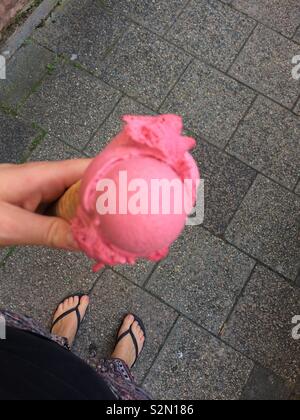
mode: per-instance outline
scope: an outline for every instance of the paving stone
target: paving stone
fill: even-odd
[[[294,112],[298,115],[300,116],[300,100],[299,100],[296,105],[294,109]]]
[[[0,163],[18,163],[24,159],[36,137],[40,134],[39,130],[35,129],[28,123],[18,117],[12,116],[0,111],[0,124],[1,130],[0,153]]]
[[[300,26],[296,33],[294,37],[294,41],[298,42],[299,44],[300,42]]]
[[[249,276],[254,266],[254,261],[209,233],[200,227],[189,227],[173,247],[169,257],[160,264],[147,285],[147,289],[159,297],[179,311],[197,323],[215,333],[220,331],[237,297]]]
[[[208,66],[195,60],[190,66],[171,93],[162,107],[160,112],[169,113],[167,112],[177,113],[184,116],[185,126],[200,136],[204,136],[210,142],[220,147],[224,147],[228,141],[242,118],[250,106],[256,95],[251,90]]]
[[[279,273],[284,275],[291,280],[295,280],[299,268],[300,256],[300,250],[298,246],[299,222],[300,198],[294,194],[290,193],[271,181],[259,175],[255,182],[226,232],[226,238],[232,243],[255,258],[269,266]]]
[[[253,367],[253,363],[206,332],[197,327],[187,320],[181,318],[173,330],[144,383],[145,388],[156,398],[167,400],[233,400],[238,399]]]
[[[58,65],[52,74],[45,79],[40,89],[25,102],[22,112],[27,118],[36,122],[46,130],[51,136],[63,141],[81,150],[88,142],[99,126],[109,114],[120,98],[120,94],[102,82],[85,72],[67,65]]]
[[[84,255],[41,248],[24,247],[17,250],[7,261],[4,267],[1,268],[0,285],[0,306],[18,313],[26,314],[33,317],[45,326],[48,326],[52,315],[59,302],[70,294],[79,292],[88,293],[99,275],[93,275],[90,262]]]
[[[9,248],[0,248],[0,266],[1,264],[1,263],[7,255],[9,251]]]
[[[295,387],[291,396],[291,400],[299,401],[300,399],[300,376],[299,376],[297,381]]]
[[[174,311],[166,306],[138,287],[134,285],[109,269],[104,274],[95,288],[91,296],[91,306],[85,323],[79,336],[76,347],[76,351],[79,355],[93,364],[90,351],[97,349],[97,355],[101,357],[108,357],[111,353],[115,346],[116,334],[123,318],[128,313],[133,313],[140,317],[143,321],[147,330],[147,343],[135,370],[136,377],[140,381],[150,367],[154,359],[176,319],[177,315]]]
[[[126,24],[124,20],[118,16],[107,13],[100,5],[100,2],[93,0],[72,0],[57,9],[46,22],[44,26],[36,30],[33,36],[35,40],[54,51],[56,54],[62,54],[71,59],[85,65],[90,69],[94,71],[98,69],[101,62],[110,48],[122,34],[126,28]]]
[[[115,9],[131,16],[131,17],[142,25],[160,34],[164,34],[169,27],[173,24],[177,16],[188,2],[187,0],[120,0],[104,0],[104,4],[105,4]]]
[[[300,172],[300,120],[291,113],[271,101],[263,97],[259,97],[248,114],[243,121],[232,140],[228,148],[229,152],[240,159],[272,179],[293,190],[299,178]]]
[[[282,378],[293,384],[300,373],[299,368],[300,364],[299,343],[292,338],[292,320],[295,315],[300,313],[300,288],[293,287],[278,275],[259,265],[255,271],[243,295],[235,309],[231,318],[223,332],[223,339],[245,354],[257,361],[266,368],[270,369]]]
[[[151,115],[154,113],[144,106],[135,101],[130,98],[124,97],[117,106],[113,112],[101,127],[97,133],[88,145],[84,151],[90,156],[96,156],[100,151],[104,149],[107,144],[119,133],[123,125],[122,118],[125,115]]]
[[[76,159],[84,157],[83,155],[68,145],[63,143],[55,138],[51,138],[48,134],[36,149],[35,149],[30,158],[31,161],[58,161],[63,160]]]
[[[256,176],[256,172],[239,161],[225,154],[215,147],[206,143],[197,138],[197,147],[193,154],[197,162],[200,169],[201,176],[205,183],[205,213],[204,226],[217,235],[223,235],[230,221],[237,210]]]
[[[300,271],[299,269],[298,275],[297,275],[295,284],[299,287],[300,287]]]
[[[265,24],[280,32],[287,37],[292,37],[300,23],[300,9],[298,0],[286,0],[283,2],[280,0],[232,0],[232,6]]]
[[[299,54],[299,46],[273,31],[261,25],[259,25],[252,35],[230,71],[231,75],[286,107],[292,109],[300,93],[300,86],[298,82],[291,77],[292,66],[291,61],[294,56]]]
[[[155,266],[155,263],[148,261],[144,260],[140,260],[134,265],[122,265],[118,266],[113,270],[120,274],[124,276],[128,279],[141,286],[146,282]]]
[[[99,73],[104,80],[121,90],[129,96],[137,98],[146,105],[152,108],[158,108],[161,103],[189,63],[191,58],[180,50],[164,41],[160,39],[155,35],[133,25],[129,31],[125,34],[115,46],[109,55],[104,59],[102,69]]]
[[[12,58],[8,63],[6,73],[8,77],[4,80],[0,80],[0,102],[11,107],[16,107],[20,101],[21,101],[29,95],[47,72],[47,65],[53,62],[54,56],[51,52],[39,46],[30,43],[21,48]]]
[[[246,386],[243,391],[241,399],[248,401],[273,401],[288,400],[291,394],[291,387],[280,378],[272,373],[272,372],[257,365],[253,370]]]
[[[225,71],[230,67],[238,53],[256,25],[255,21],[238,12],[216,0],[193,0],[180,16],[177,21],[168,34],[168,38],[174,41],[188,51],[196,55],[201,59]]]

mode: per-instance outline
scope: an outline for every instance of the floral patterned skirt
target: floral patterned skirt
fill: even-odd
[[[129,367],[121,359],[101,359],[95,364],[95,368],[98,375],[103,379],[118,400],[150,400],[151,398],[145,391],[136,384],[134,377],[130,371]],[[0,311],[0,316],[4,317],[6,322],[7,327],[17,328],[18,329],[39,335],[54,342],[68,350],[70,349],[67,339],[49,333],[40,325],[36,321],[29,317],[22,315],[15,314],[9,311]]]

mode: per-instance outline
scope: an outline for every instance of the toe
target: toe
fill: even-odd
[[[90,301],[88,296],[83,296],[80,300],[79,310],[82,318],[84,317],[88,307]],[[78,299],[77,301],[79,304],[79,298],[76,299]]]
[[[132,329],[133,333],[137,336],[139,336],[141,330],[138,322],[137,321],[133,321],[135,322],[132,325]]]
[[[73,298],[73,302],[71,303],[73,303],[73,307],[77,306],[79,303],[79,298],[80,297],[76,296]]]
[[[134,322],[134,316],[131,314],[130,314],[126,316],[124,320],[121,328],[119,334],[119,336],[126,331],[130,329],[130,328]]]

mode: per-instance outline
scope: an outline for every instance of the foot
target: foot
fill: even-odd
[[[73,345],[76,335],[77,331],[78,323],[76,312],[73,312],[67,316],[57,323],[53,328],[52,333],[60,337],[63,337],[67,339],[70,347]],[[61,315],[74,308],[78,305],[80,300],[79,313],[80,311],[81,319],[82,321],[89,305],[89,296],[84,296],[79,299],[79,296],[67,299],[61,304],[59,306],[54,316],[53,322],[61,316]]]
[[[112,355],[112,358],[121,359],[131,368],[134,364],[136,360],[136,352],[134,344],[130,334],[128,336],[124,337],[117,345]],[[145,340],[144,332],[142,330],[139,324],[135,319],[133,315],[128,315],[124,320],[118,336],[120,337],[123,333],[129,330],[132,325],[132,331],[136,338],[138,344],[139,354],[140,354],[143,348]]]

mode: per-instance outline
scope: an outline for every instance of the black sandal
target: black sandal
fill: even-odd
[[[130,328],[119,336],[120,331],[122,328],[125,319],[128,315],[124,318],[118,332],[117,337],[116,346],[117,346],[119,342],[129,335],[130,335],[134,344],[136,355],[135,361],[131,367],[131,370],[135,365],[145,346],[146,338],[146,329],[142,320],[137,316],[133,314],[134,320]],[[143,347],[139,353],[139,349],[137,341],[137,340],[132,330],[132,326],[135,321],[137,321],[144,334],[145,340],[143,346]]]
[[[77,318],[77,326],[76,337],[77,335],[80,327],[84,319],[85,318],[81,319],[81,315],[79,311],[79,305],[80,307],[82,297],[87,296],[86,294],[75,294],[67,297],[63,299],[57,307],[55,314],[57,312],[60,305],[64,303],[67,299],[78,297],[79,298],[79,302],[77,306],[67,311],[58,317],[53,323],[51,327],[51,334],[53,330],[53,329],[57,324],[59,322],[74,312],[76,312]]]

